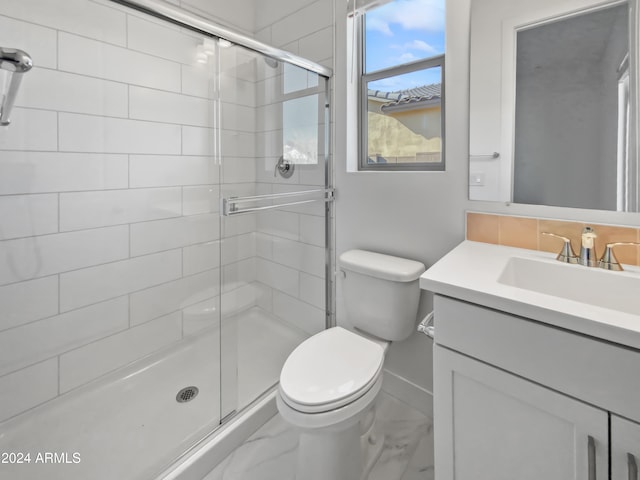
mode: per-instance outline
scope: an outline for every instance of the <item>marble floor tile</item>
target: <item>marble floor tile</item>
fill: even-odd
[[[428,433],[420,441],[415,452],[410,460],[406,471],[400,480],[434,480],[434,468],[433,431],[431,421],[428,427]]]
[[[433,480],[433,420],[384,392],[380,397],[376,410],[376,420],[372,434],[379,439],[384,439],[384,446],[380,455],[366,480]],[[298,440],[295,431],[286,424],[277,414],[202,480],[295,480],[295,461]]]

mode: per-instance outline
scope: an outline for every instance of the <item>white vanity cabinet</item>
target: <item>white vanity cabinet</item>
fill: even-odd
[[[640,421],[640,351],[562,329],[528,318],[441,295],[435,295],[434,399],[435,469],[437,480],[639,480],[635,463],[640,457],[640,426],[631,420]]]
[[[640,461],[640,424],[612,415],[611,420],[611,478],[614,480],[639,480],[638,469],[638,464]]]
[[[436,401],[435,405],[436,463],[436,478],[463,480],[586,480],[605,479],[608,475],[608,413],[604,411],[455,352],[437,346],[434,353]]]

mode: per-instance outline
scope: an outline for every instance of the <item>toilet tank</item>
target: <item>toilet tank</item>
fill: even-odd
[[[344,301],[349,322],[357,329],[388,341],[398,341],[406,339],[414,332],[419,303],[420,291],[418,281],[420,276],[425,270],[425,266],[419,262],[398,257],[362,250],[350,250],[341,254],[338,262],[340,270],[345,273],[342,281]]]

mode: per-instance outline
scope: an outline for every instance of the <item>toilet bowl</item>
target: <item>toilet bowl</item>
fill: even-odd
[[[308,480],[360,480],[366,469],[360,438],[365,429],[365,418],[373,418],[371,413],[382,386],[382,373],[385,355],[390,342],[406,338],[414,331],[418,307],[419,294],[418,279],[425,269],[422,263],[382,254],[360,250],[350,250],[340,255],[339,264],[344,274],[343,285],[347,315],[350,321],[359,331],[354,332],[338,326],[323,331],[302,342],[290,355],[282,368],[277,397],[277,408],[283,419],[299,431],[299,441],[296,478]]]
[[[365,460],[360,443],[363,428],[361,424],[374,405],[382,386],[382,371],[385,349],[382,345],[340,327],[334,327],[313,336],[295,349],[283,367],[277,398],[277,408],[283,419],[299,431],[299,443],[297,465],[298,478],[309,480],[347,480],[360,479]]]

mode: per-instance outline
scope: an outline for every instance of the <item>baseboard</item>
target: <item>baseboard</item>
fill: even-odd
[[[276,393],[274,389],[247,410],[212,434],[210,438],[206,439],[199,445],[178,464],[173,466],[155,479],[157,480],[201,480],[230,454],[241,445],[256,431],[277,413],[277,408],[275,399]]]
[[[433,396],[431,392],[388,370],[384,370],[382,390],[386,393],[390,395],[422,413],[426,416],[433,417]]]

